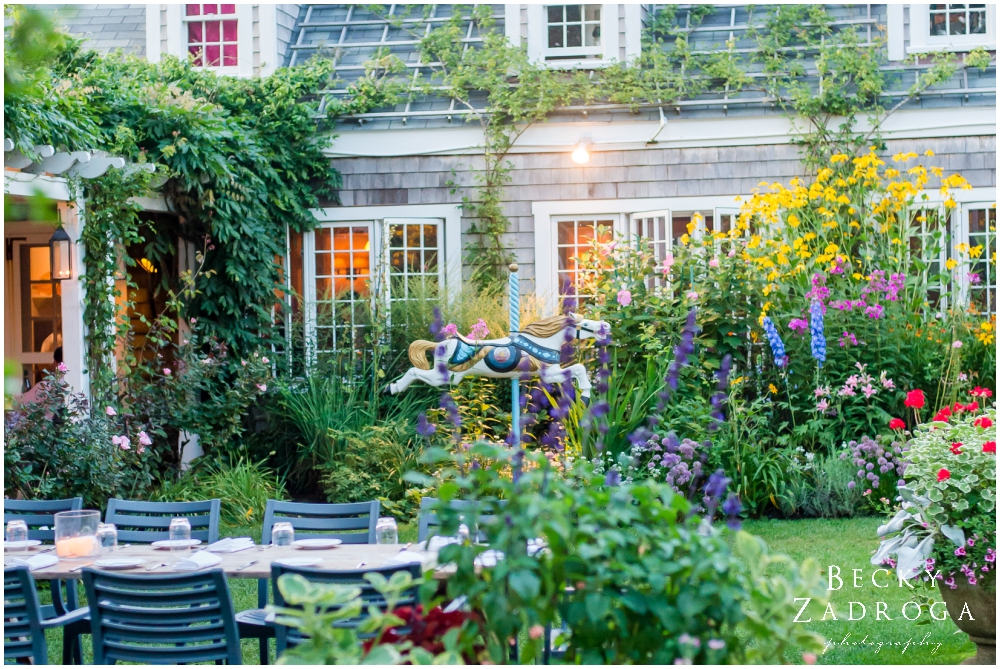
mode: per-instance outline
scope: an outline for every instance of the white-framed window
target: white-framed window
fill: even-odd
[[[219,4],[198,3],[185,5],[184,24],[187,51],[196,66],[210,68],[237,67],[239,50],[238,37],[238,18],[236,12],[236,4]]]
[[[150,5],[146,12],[146,29],[147,59],[156,63],[165,55],[192,59],[196,67],[208,69],[220,74],[247,77],[253,75],[255,17],[253,4],[237,4],[188,3],[184,4]],[[264,40],[264,33],[270,33],[258,21],[256,27]]]
[[[996,243],[996,204],[983,202],[964,204],[961,211],[961,225],[966,244],[970,247],[972,258],[961,279],[966,299],[984,314],[997,314]]]
[[[634,199],[536,202],[531,205],[534,221],[536,294],[548,313],[555,313],[561,297],[570,296],[585,300],[588,296],[579,286],[586,283],[579,270],[580,254],[590,249],[595,236],[600,235],[599,239],[611,241],[612,237],[626,238],[632,244],[647,239],[659,265],[681,242],[684,235],[697,239],[718,229],[725,232],[734,225],[738,209],[734,208],[734,196],[714,197],[644,198]]]
[[[456,295],[461,283],[460,209],[454,205],[414,205],[378,207],[342,207],[314,210],[318,223],[314,230],[298,235],[290,232],[285,272],[289,279],[287,332],[294,331],[291,320],[298,315],[302,320],[306,359],[313,363],[352,354],[357,355],[365,348],[365,337],[374,317],[391,318],[393,303],[410,299],[434,299],[450,288]]]
[[[641,13],[639,5],[599,4],[532,4],[526,6],[528,55],[533,60],[547,63],[554,67],[600,67],[615,61],[632,60],[640,53]],[[511,27],[505,33],[516,44],[520,44],[520,34]],[[519,16],[519,5],[505,5],[506,15]]]
[[[947,308],[953,287],[947,265],[950,255],[949,251],[953,240],[952,217],[946,215],[944,209],[939,205],[930,205],[909,210],[911,234],[909,241],[910,258],[920,260],[917,267],[927,288],[927,302],[931,308],[939,310]]]
[[[958,3],[943,3],[939,4],[909,4],[909,43],[905,52],[918,53],[939,50],[962,52],[978,47],[995,48],[996,40],[995,30],[996,14],[996,4]],[[898,36],[903,33],[903,25],[892,25],[901,21],[901,11],[891,12],[889,30],[892,44],[894,31]],[[889,54],[891,59],[898,59],[898,55]]]

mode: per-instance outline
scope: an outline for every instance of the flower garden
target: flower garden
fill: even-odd
[[[221,537],[261,537],[271,500],[340,505],[374,502],[399,525],[398,543],[430,550],[427,520],[434,513],[439,537],[455,537],[435,551],[436,564],[448,568],[370,574],[362,585],[336,585],[289,573],[276,580],[282,601],[266,600],[285,663],[582,663],[593,664],[954,663],[971,657],[989,663],[989,630],[962,625],[963,605],[978,615],[996,603],[996,316],[981,312],[974,291],[987,264],[995,272],[995,241],[952,246],[945,224],[967,180],[936,167],[931,150],[888,155],[877,140],[850,153],[834,146],[811,176],[761,185],[741,202],[728,230],[708,229],[695,220],[668,254],[644,240],[601,233],[579,258],[578,299],[561,299],[559,366],[582,365],[594,384],[586,390],[569,374],[548,378],[524,358],[512,382],[474,375],[452,386],[454,369],[420,360],[441,382],[389,396],[382,391],[415,363],[411,342],[424,339],[436,354],[451,340],[500,340],[510,332],[509,297],[495,286],[468,285],[460,293],[400,301],[388,319],[374,299],[355,351],[310,361],[295,322],[285,338],[259,336],[197,297],[209,289],[224,303],[240,290],[222,283],[226,263],[212,252],[240,238],[203,234],[195,269],[170,290],[170,304],[138,340],[125,323],[90,351],[95,370],[119,350],[117,366],[96,374],[90,398],[71,388],[60,363],[29,405],[9,399],[5,419],[5,500],[81,499],[85,508],[105,509],[111,498],[165,502],[220,499]],[[186,150],[148,124],[133,137],[104,111],[90,130],[139,160],[159,140],[172,182],[209,183],[175,161]],[[245,121],[221,112],[205,121],[179,92],[160,91],[178,126],[208,142]],[[136,90],[110,80],[116,64],[98,62],[75,73],[108,108],[137,113]],[[128,199],[147,186],[112,175],[92,189],[102,215],[135,216]],[[231,609],[250,610],[257,604],[257,582],[230,579]],[[516,316],[523,328],[546,321],[535,295],[525,293]],[[213,85],[180,64],[168,64],[194,90]],[[204,455],[186,463],[183,445],[196,433]],[[261,94],[233,87],[222,106]],[[256,637],[241,636],[245,662],[257,652]],[[580,339],[581,322],[603,324],[592,339]],[[49,630],[49,654],[58,653],[64,638]],[[299,634],[298,643],[280,646],[286,629]],[[260,279],[256,295],[273,296],[270,282]],[[55,587],[38,589],[43,603],[51,603]],[[246,133],[265,154],[269,139]],[[95,658],[86,640],[82,659]]]

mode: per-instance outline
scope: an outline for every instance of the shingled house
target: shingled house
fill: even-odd
[[[803,172],[790,120],[761,93],[710,94],[668,105],[644,105],[637,112],[616,104],[563,109],[523,133],[509,155],[514,170],[503,203],[512,224],[506,240],[522,269],[522,278],[554,310],[563,278],[572,279],[576,252],[593,238],[598,225],[649,237],[666,253],[693,220],[703,227],[726,230],[744,197],[762,181],[787,181]],[[367,299],[372,269],[387,261],[404,280],[434,278],[450,289],[461,283],[468,225],[460,205],[481,159],[482,132],[450,99],[432,96],[340,120],[327,152],[344,179],[339,203],[317,210],[317,231],[289,238],[288,270],[295,289],[303,294],[308,338],[320,352],[337,348],[337,332],[357,301]],[[204,58],[203,65],[234,76],[262,74],[315,57],[334,59],[340,84],[328,94],[337,96],[381,48],[403,60],[409,74],[421,71],[412,18],[397,27],[362,5],[186,5],[75,5],[64,24],[98,50],[125,49],[155,60],[166,54]],[[962,173],[975,188],[964,192],[949,225],[953,246],[966,241],[986,245],[985,259],[994,253],[996,155],[995,4],[916,5],[826,5],[839,27],[850,26],[866,42],[885,34],[889,69],[912,56],[940,50],[963,53],[980,46],[995,54],[988,70],[970,70],[906,103],[883,127],[889,152],[933,149],[938,166]],[[498,28],[532,58],[555,67],[599,68],[612,61],[628,61],[642,52],[644,29],[657,6],[632,4],[538,5],[493,5]],[[689,34],[694,49],[752,48],[746,34],[768,8],[734,5],[715,7]],[[980,286],[957,285],[958,292],[977,301],[985,312],[997,311],[994,266],[984,263]],[[419,25],[432,26],[452,17],[453,5],[434,5]],[[922,66],[907,66],[889,100],[900,100]],[[481,38],[470,25],[464,41],[474,46]]]

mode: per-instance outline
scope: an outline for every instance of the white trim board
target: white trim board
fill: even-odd
[[[399,219],[435,218],[444,220],[445,294],[457,295],[462,283],[461,204],[429,204],[427,205],[386,205],[347,207],[332,207],[311,210],[317,221],[329,222],[374,221],[390,218]]]
[[[42,175],[36,175],[32,173],[8,171],[4,170],[4,193],[6,194],[30,197],[38,193],[56,201],[69,201],[71,198],[68,187],[68,183],[65,178]]]
[[[797,134],[791,121],[783,116],[734,118],[675,118],[662,125],[657,121],[643,121],[540,123],[528,128],[511,149],[511,153],[568,152],[586,136],[591,140],[590,151],[641,150],[649,148],[687,148],[789,144]],[[457,155],[479,153],[483,142],[482,129],[469,125],[441,129],[344,130],[331,141],[323,153],[329,157],[383,157],[429,155]],[[996,134],[996,106],[900,111],[891,116],[883,125],[883,136],[888,139],[908,139],[992,135]],[[867,129],[866,124],[858,123],[859,130]],[[655,137],[655,144],[648,144]]]

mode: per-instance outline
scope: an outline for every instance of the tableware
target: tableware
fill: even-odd
[[[156,569],[160,567],[166,566],[166,563],[161,562],[152,565],[145,568],[145,571],[151,571]]]
[[[146,559],[131,557],[116,557],[114,558],[102,558],[95,561],[94,565],[100,568],[111,570],[131,569],[142,565],[146,563]]]
[[[309,567],[319,565],[324,561],[320,558],[308,557],[287,557],[274,560],[273,562],[284,566],[295,567]]]
[[[355,569],[360,569],[366,564],[363,560],[356,565]]]
[[[161,540],[151,543],[152,547],[156,549],[171,550],[175,540]],[[203,542],[199,539],[188,539],[183,541],[183,548],[189,548],[200,545]]]
[[[131,543],[127,543],[120,546],[116,549],[120,551],[126,548],[131,547],[132,544]]]
[[[27,544],[28,538],[28,529],[25,520],[12,520],[7,523],[6,532],[5,550],[16,551],[26,551],[29,545]]]
[[[31,547],[40,545],[42,543],[40,540],[30,539],[23,539],[25,540],[13,541],[4,541],[4,551],[16,551],[25,550]],[[44,549],[45,550],[51,550],[55,547]]]
[[[257,560],[253,560],[237,567],[236,571],[240,571],[253,565],[257,564],[258,562]]]
[[[266,544],[258,546],[258,550],[263,551],[267,550],[273,547],[273,544]]]
[[[191,528],[190,521],[186,518],[179,517],[171,519],[169,527],[170,550],[180,554],[186,554],[190,552],[191,546],[186,543],[191,540]]]
[[[59,561],[57,557],[53,555],[46,555],[37,554],[29,556],[4,556],[5,566],[26,566],[32,571],[40,569],[46,569],[56,565]]]
[[[181,559],[173,564],[173,569],[177,571],[194,571],[217,566],[221,564],[223,560],[221,556],[204,550],[200,550]]]
[[[376,544],[398,544],[398,531],[395,519],[390,517],[383,517],[378,519],[376,526]]]
[[[97,528],[100,523],[100,512],[96,510],[76,510],[59,512],[55,514],[55,528],[54,532],[56,552],[61,559],[85,559],[95,557],[99,554],[100,546],[96,537]]]
[[[106,523],[102,523],[98,525],[95,536],[100,545],[102,554],[109,554],[115,551],[117,547],[117,530],[115,524]]]
[[[277,522],[272,526],[271,541],[272,544],[278,546],[288,546],[293,544],[294,540],[294,528],[290,522]]]
[[[234,553],[249,549],[253,547],[253,540],[249,537],[241,537],[239,538],[226,538],[215,542],[207,546],[206,550],[217,553]]]
[[[89,561],[91,562],[86,562],[78,565],[74,567],[69,570],[70,572],[74,572],[79,571],[86,567],[90,566],[94,564],[93,561]]]
[[[342,541],[338,539],[331,539],[316,538],[312,539],[302,539],[294,541],[292,545],[294,548],[307,550],[321,550],[334,548],[342,544]]]

